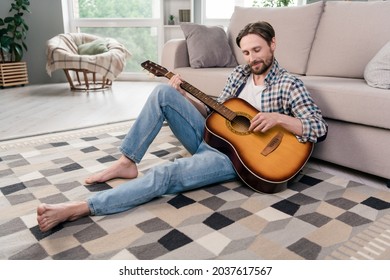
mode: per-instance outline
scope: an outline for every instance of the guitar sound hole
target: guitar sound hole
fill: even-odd
[[[250,125],[250,121],[246,116],[238,115],[231,121],[231,127],[236,133],[243,134],[249,133],[248,130]]]

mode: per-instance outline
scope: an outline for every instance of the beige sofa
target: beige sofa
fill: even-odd
[[[385,178],[390,178],[390,86],[386,89],[390,79],[390,44],[386,44],[390,41],[390,1],[366,2],[319,2],[304,6],[281,8],[250,8],[236,7],[227,30],[227,40],[230,50],[224,50],[218,46],[212,48],[208,45],[206,51],[231,51],[238,64],[244,63],[239,49],[235,44],[235,39],[240,29],[247,23],[262,20],[270,22],[275,27],[277,47],[275,55],[281,66],[300,77],[321,109],[329,125],[329,133],[326,141],[316,144],[312,157]],[[166,43],[163,50],[162,65],[171,71],[182,75],[184,79],[205,93],[217,97],[224,86],[232,67],[215,65],[207,68],[189,65],[192,54],[187,51],[192,48],[185,39],[175,39]],[[384,66],[376,67],[375,63],[381,50],[387,59]],[[373,71],[383,67],[388,68],[380,75]],[[379,77],[385,78],[385,86],[374,80]],[[389,46],[384,51],[384,45]]]

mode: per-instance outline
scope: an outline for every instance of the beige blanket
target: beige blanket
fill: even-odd
[[[47,59],[46,70],[49,75],[54,71],[58,69],[82,69],[101,74],[105,79],[113,80],[122,72],[126,64],[126,60],[131,57],[131,53],[120,43],[116,40],[111,38],[107,38],[109,42],[107,46],[109,50],[105,53],[94,55],[78,55],[78,45],[90,42],[100,37],[83,33],[66,33],[54,37],[47,41]]]

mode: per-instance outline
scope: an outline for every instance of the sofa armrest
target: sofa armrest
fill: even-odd
[[[164,45],[162,53],[162,58],[161,60],[162,66],[166,67],[169,71],[173,70],[180,67],[190,67],[186,41],[185,39],[174,39],[167,41]]]

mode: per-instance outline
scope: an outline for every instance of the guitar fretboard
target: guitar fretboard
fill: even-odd
[[[187,82],[183,81],[182,85],[181,83],[181,88],[188,92],[196,98],[208,106],[213,110],[228,120],[231,121],[236,117],[236,113],[232,111],[222,104],[218,102],[209,96],[198,89]],[[164,76],[169,79],[175,75],[175,74],[171,72],[167,72]]]

